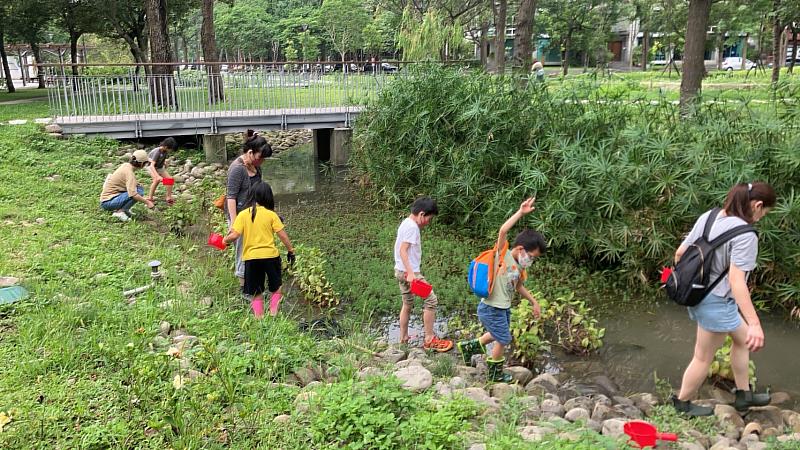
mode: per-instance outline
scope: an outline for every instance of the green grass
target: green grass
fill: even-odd
[[[36,99],[46,99],[48,94],[47,93],[47,89],[27,88],[23,89],[18,89],[13,93],[9,93],[5,91],[0,91],[0,103],[4,102],[17,100]]]
[[[8,105],[0,104],[0,122],[17,119],[32,119],[49,117],[50,113],[49,106],[47,101],[36,101],[36,102]]]
[[[204,185],[196,203],[151,212],[135,207],[136,220],[122,225],[98,208],[97,195],[119,144],[107,139],[50,140],[36,125],[0,126],[0,234],[0,274],[21,277],[32,297],[0,310],[0,411],[13,417],[0,434],[1,448],[27,448],[36,445],[65,448],[221,448],[337,448],[349,438],[329,433],[331,416],[343,417],[387,443],[386,448],[420,448],[422,435],[446,448],[463,448],[459,431],[469,428],[476,412],[462,400],[435,404],[428,396],[409,396],[384,382],[365,393],[347,382],[367,361],[368,355],[350,345],[368,346],[376,336],[370,327],[379,316],[396,314],[399,294],[391,274],[394,233],[405,212],[373,210],[351,190],[338,201],[279,206],[294,242],[318,245],[327,251],[330,279],[345,300],[336,323],[346,332],[342,341],[319,340],[299,330],[296,320],[314,310],[298,301],[296,289],[288,294],[281,318],[255,322],[239,296],[230,255],[204,246],[208,226],[200,215],[216,192],[213,184]],[[425,231],[426,263],[442,299],[443,311],[472,313],[476,300],[463,287],[464,264],[485,243],[459,239],[450,229],[440,224]],[[269,384],[289,381],[292,370],[308,366],[337,368],[342,380],[321,390],[323,402],[312,411],[329,411],[325,417],[300,413],[293,404],[299,389]],[[205,375],[176,389],[174,376],[187,373],[176,358],[166,355],[168,341],[158,335],[162,320],[199,338],[195,346],[184,350],[192,367]],[[158,285],[129,303],[120,292],[149,283],[147,261],[160,259],[165,275]],[[369,399],[378,395],[392,406],[396,418],[378,418]],[[169,231],[176,217],[189,218],[183,238]],[[451,376],[452,365],[441,361],[434,370],[439,377]],[[382,431],[404,417],[399,435]],[[272,423],[278,414],[290,414],[288,426]],[[201,303],[205,298],[214,301],[210,308]],[[353,414],[342,416],[346,404]]]

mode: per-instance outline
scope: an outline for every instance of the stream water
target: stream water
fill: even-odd
[[[675,389],[679,386],[682,373],[691,358],[696,327],[688,317],[685,309],[661,299],[633,303],[619,303],[604,309],[604,315],[600,317],[600,325],[606,328],[604,346],[596,354],[586,357],[576,357],[556,352],[548,356],[545,365],[538,370],[558,374],[562,380],[585,391],[602,390],[597,379],[611,380],[623,393],[655,391],[654,374],[663,379],[668,379]],[[271,184],[276,196],[276,207],[290,203],[311,203],[346,202],[353,194],[352,189],[343,180],[342,173],[329,168],[322,170],[309,144],[282,153],[264,162],[263,168],[266,180]],[[759,390],[769,386],[773,392],[784,391],[791,396],[791,408],[800,410],[800,358],[796,355],[800,346],[800,330],[797,325],[784,320],[779,314],[760,314],[766,338],[766,347],[751,356],[755,363]],[[399,326],[394,318],[387,318],[380,326],[389,343],[398,342]],[[422,326],[418,317],[411,316],[410,335],[420,340],[423,335]],[[435,327],[437,333],[447,334],[446,319],[440,318]],[[711,397],[707,382],[700,396]]]

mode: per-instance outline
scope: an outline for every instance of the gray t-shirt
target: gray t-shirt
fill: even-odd
[[[149,159],[154,160],[154,165],[156,169],[163,169],[165,161],[167,157],[167,153],[162,151],[160,147],[156,147],[150,151],[148,155]]]
[[[735,265],[740,269],[746,272],[746,276],[755,268],[758,250],[758,238],[755,233],[749,232],[735,237],[715,250],[710,279],[712,283],[725,270],[726,266]],[[743,219],[733,216],[723,216],[724,211],[720,211],[710,231],[709,239],[712,240],[723,233],[738,226],[748,224]],[[707,220],[712,211],[708,211],[699,217],[688,236],[683,241],[682,246],[688,246],[701,237]],[[711,293],[724,298],[732,298],[727,272],[724,277]]]
[[[398,229],[394,249],[395,269],[401,271],[406,272],[400,254],[400,248],[402,243],[406,242],[410,244],[408,251],[408,259],[413,271],[416,273],[420,272],[422,250],[421,252],[421,236],[419,227],[411,218],[406,218],[401,224]]]
[[[237,213],[240,212],[248,206],[247,203],[250,187],[254,184],[262,180],[262,173],[260,167],[256,167],[256,173],[252,178],[249,174],[240,156],[230,164],[228,171],[228,176],[226,186],[226,199],[236,199]],[[227,212],[227,200],[224,207]]]

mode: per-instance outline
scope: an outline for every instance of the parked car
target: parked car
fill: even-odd
[[[722,69],[727,71],[738,70],[742,69],[742,57],[728,57],[723,60]],[[745,68],[749,70],[756,67],[756,63],[749,60],[745,60]]]
[[[393,65],[389,63],[385,62],[381,63],[381,69],[383,72],[390,73],[394,73],[398,71],[398,67]]]

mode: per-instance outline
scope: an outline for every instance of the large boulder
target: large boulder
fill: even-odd
[[[594,407],[594,402],[589,398],[585,396],[580,396],[565,400],[564,405],[565,409],[570,410],[576,408],[582,408],[588,411],[592,411]]]
[[[778,407],[772,406],[766,406],[762,407],[752,407],[747,414],[747,419],[750,421],[755,421],[760,423],[765,428],[771,427],[780,428],[784,425],[784,419],[781,411]]]
[[[602,403],[596,403],[593,410],[591,415],[591,419],[603,423],[609,419],[622,417],[622,415],[620,412],[609,406]]]
[[[714,409],[714,413],[720,425],[725,428],[729,423],[737,428],[744,428],[744,421],[736,410],[736,409],[729,405],[716,405]]]
[[[526,426],[519,429],[518,428],[518,432],[521,438],[526,441],[533,442],[541,441],[544,437],[555,432],[553,428],[541,426]]]
[[[496,383],[491,386],[490,390],[492,396],[501,400],[506,400],[509,398],[520,395],[524,391],[518,384]]]
[[[478,404],[486,407],[490,410],[495,411],[499,409],[499,402],[488,394],[484,389],[476,387],[470,387],[465,389],[454,391],[454,393],[460,393]]]
[[[386,362],[394,364],[406,358],[406,352],[399,348],[395,347],[390,347],[383,352],[379,354],[380,359]]]
[[[546,399],[541,402],[540,408],[542,413],[542,418],[557,417],[564,417],[566,411],[563,405],[559,402],[552,399]]]
[[[614,438],[621,437],[624,433],[623,429],[625,421],[619,419],[611,418],[613,419],[608,419],[602,422],[602,434]]]
[[[393,375],[403,382],[402,388],[416,392],[421,392],[431,387],[433,379],[430,371],[421,366],[412,366],[396,370]]]
[[[582,421],[588,421],[591,417],[588,410],[580,407],[575,407],[566,412],[565,419],[571,422]]]
[[[800,413],[794,411],[788,410],[783,410],[781,414],[785,425],[795,433],[800,433]]]

